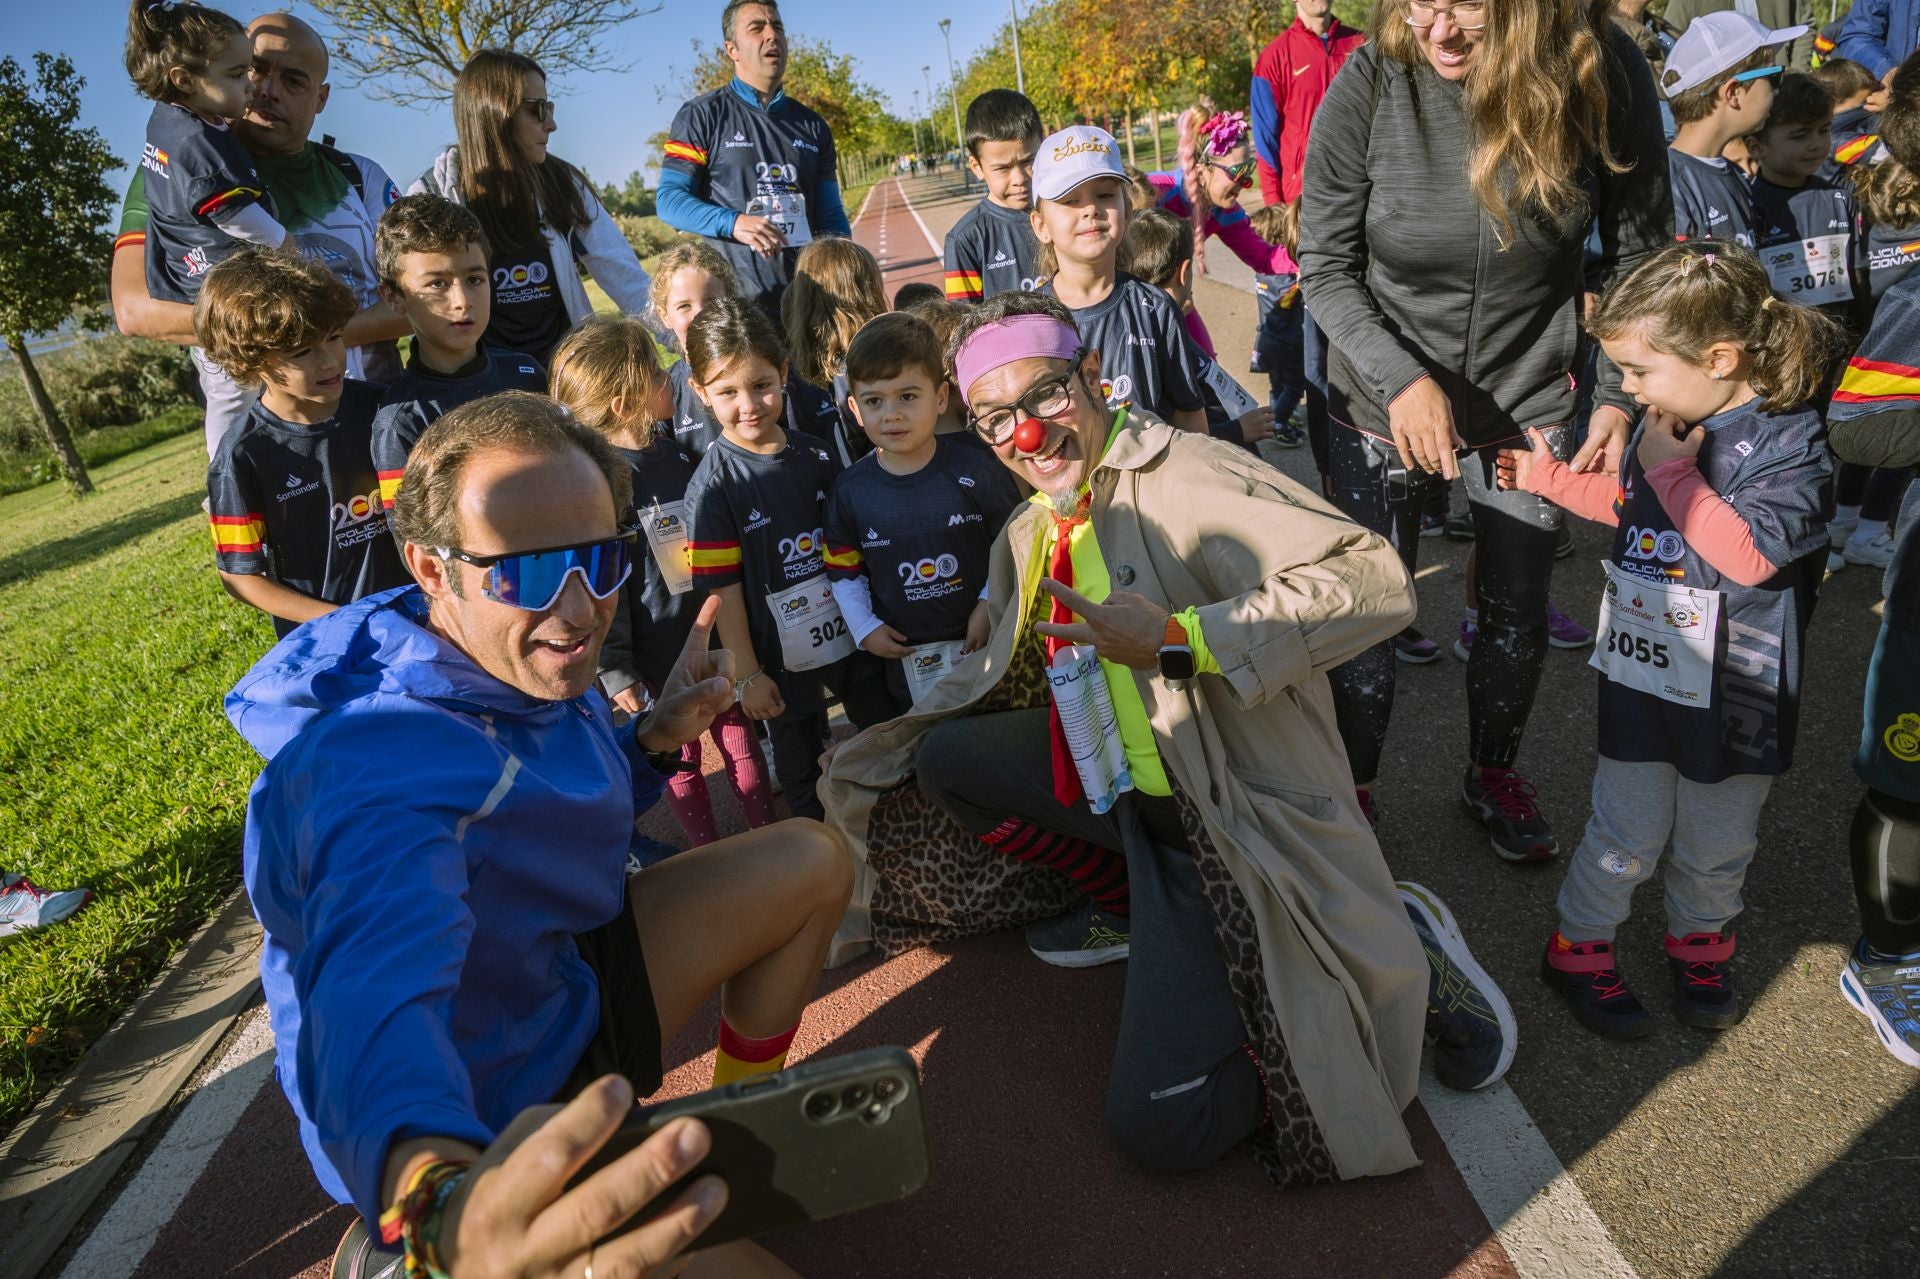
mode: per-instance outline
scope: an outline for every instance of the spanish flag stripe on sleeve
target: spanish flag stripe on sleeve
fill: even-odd
[[[117,251],[124,247],[130,247],[144,244],[146,240],[146,232],[142,230],[132,230],[119,234],[113,242],[113,250]]]
[[[944,289],[947,299],[955,301],[980,301],[983,296],[982,277],[976,273],[961,271],[947,271],[944,277]]]
[[[669,140],[664,148],[665,158],[681,160],[697,166],[705,166],[708,162],[708,152],[692,143],[678,140]]]
[[[201,204],[195,211],[196,216],[207,217],[225,208],[260,199],[264,192],[257,188],[237,187],[213,196]]]
[[[1878,134],[1865,134],[1846,143],[1835,150],[1833,159],[1843,164],[1853,164],[1867,151],[1880,140]]]
[[[1920,400],[1920,367],[1856,356],[1850,360],[1833,400],[1840,403],[1868,403],[1886,400]]]
[[[391,509],[401,487],[404,471],[387,471],[383,470],[378,472],[379,491],[383,509]]]
[[[827,567],[845,570],[857,569],[863,562],[862,554],[857,547],[839,546],[830,543],[826,546],[823,556],[824,563]]]
[[[741,549],[738,543],[712,543],[690,542],[688,549],[690,567],[695,574],[719,574],[733,572],[741,566]]]
[[[210,521],[212,536],[217,552],[234,553],[248,553],[260,551],[264,543],[264,523],[256,513],[243,516],[211,516]]]

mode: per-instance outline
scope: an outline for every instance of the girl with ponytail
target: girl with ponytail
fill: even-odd
[[[1831,468],[1815,399],[1844,337],[1835,320],[1771,296],[1768,275],[1750,254],[1725,241],[1675,244],[1650,258],[1604,294],[1587,325],[1644,411],[1617,475],[1576,472],[1539,442],[1500,451],[1500,485],[1545,497],[1579,516],[1616,526],[1593,665],[1600,669],[1599,754],[1589,823],[1558,896],[1559,926],[1547,942],[1542,973],[1582,1023],[1607,1036],[1636,1037],[1651,1029],[1648,1013],[1620,979],[1613,955],[1614,932],[1628,917],[1632,889],[1650,877],[1671,837],[1665,892],[1668,958],[1676,1017],[1688,1025],[1724,1030],[1744,1013],[1728,976],[1744,878],[1756,849],[1759,811],[1774,778],[1790,765],[1795,735],[1805,630],[1822,572],[1832,500]]]

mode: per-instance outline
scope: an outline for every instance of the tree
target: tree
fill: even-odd
[[[647,187],[642,173],[636,169],[629,174],[623,186],[617,188],[610,183],[600,188],[599,193],[602,203],[610,212],[637,217],[653,216],[656,212],[656,193]]]
[[[92,484],[56,406],[52,403],[25,344],[28,335],[54,330],[74,317],[76,308],[98,305],[111,241],[101,228],[114,214],[115,196],[104,175],[118,163],[98,131],[79,125],[81,78],[67,58],[42,52],[35,54],[35,85],[13,58],[0,59],[0,231],[0,334],[18,365],[49,445],[76,496],[92,492]]]
[[[314,7],[337,27],[341,38],[334,44],[334,55],[371,96],[404,105],[447,100],[455,77],[475,51],[485,48],[511,49],[536,59],[550,75],[618,68],[600,42],[610,30],[631,19],[660,11],[660,2],[639,10],[633,0],[313,0]]]

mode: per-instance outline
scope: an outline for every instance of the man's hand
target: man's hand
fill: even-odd
[[[861,647],[875,656],[888,659],[904,659],[911,651],[903,634],[889,625],[883,623],[867,635],[861,642]]]
[[[1604,406],[1594,410],[1589,419],[1587,441],[1568,463],[1575,473],[1595,472],[1618,476],[1632,429],[1631,419],[1616,407]]]
[[[711,596],[704,602],[680,654],[639,730],[638,739],[644,750],[656,752],[675,750],[698,737],[717,716],[733,703],[733,655],[725,649],[710,649],[712,627],[721,607],[719,598]]]
[[[1700,452],[1705,436],[1704,431],[1687,427],[1679,418],[1662,410],[1650,408],[1637,453],[1642,469],[1650,471],[1662,462],[1680,457],[1695,458]]]
[[[1165,639],[1168,611],[1135,592],[1114,592],[1103,604],[1096,604],[1051,578],[1044,578],[1040,587],[1085,620],[1072,624],[1038,623],[1035,628],[1041,635],[1079,645],[1092,644],[1101,659],[1140,670],[1158,670],[1158,652]]]
[[[454,1279],[501,1279],[528,1276],[577,1279],[590,1264],[601,1275],[658,1275],[716,1218],[727,1200],[727,1187],[718,1177],[703,1177],[687,1188],[666,1211],[644,1225],[597,1248],[595,1241],[618,1227],[698,1164],[712,1146],[707,1128],[694,1118],[674,1122],[570,1192],[565,1184],[616,1131],[633,1106],[632,1088],[622,1077],[606,1075],[564,1108],[547,1106],[525,1110],[484,1153],[451,1196],[442,1225],[439,1249]]]
[[[1441,475],[1451,482],[1459,474],[1455,450],[1465,445],[1455,429],[1449,400],[1431,377],[1422,377],[1402,391],[1388,406],[1390,426],[1394,443],[1403,465],[1410,471],[1416,469]]]
[[[766,217],[742,214],[737,216],[730,235],[738,242],[748,246],[763,256],[770,256],[786,246],[786,238]]]
[[[987,645],[990,635],[990,618],[987,600],[979,600],[970,614],[961,651],[962,656],[982,649]]]

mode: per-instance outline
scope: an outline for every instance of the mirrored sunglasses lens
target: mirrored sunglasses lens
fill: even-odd
[[[544,611],[558,599],[570,574],[578,568],[589,592],[597,599],[606,599],[621,587],[631,567],[632,542],[623,540],[567,550],[507,557],[492,568],[487,595],[497,601],[530,611]]]

